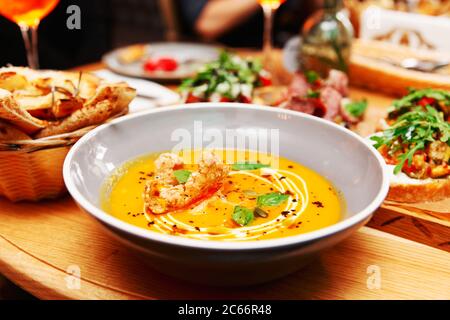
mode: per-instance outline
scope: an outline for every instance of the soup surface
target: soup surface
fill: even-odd
[[[281,157],[277,158],[251,151],[231,150],[215,150],[211,159],[203,161],[191,160],[204,158],[204,151],[183,151],[180,155],[168,154],[153,154],[130,161],[117,170],[105,184],[102,194],[102,204],[105,211],[126,222],[152,231],[198,239],[235,241],[267,239],[290,236],[313,231],[333,224],[339,221],[344,211],[345,205],[342,197],[329,181],[313,171],[297,163]],[[174,164],[179,155],[184,161]],[[245,160],[237,162],[230,162],[230,158]],[[222,164],[224,158],[230,165]]]

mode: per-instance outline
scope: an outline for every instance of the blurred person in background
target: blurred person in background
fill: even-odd
[[[206,41],[219,42],[229,46],[238,47],[261,47],[262,43],[263,29],[263,17],[262,10],[257,0],[178,0],[178,5],[182,28],[193,36],[197,35]],[[305,19],[321,5],[322,1],[318,0],[288,0],[281,5],[275,16],[274,31],[274,41],[276,46],[281,46],[291,37],[298,34]]]
[[[41,21],[38,31],[39,39],[39,59],[41,68],[66,69],[85,64],[99,61],[103,54],[114,48],[136,43],[165,41],[167,17],[161,10],[161,3],[168,2],[173,4],[171,14],[180,26],[178,40],[222,42],[225,46],[261,48],[263,28],[263,18],[262,11],[256,0],[94,0],[61,0],[55,9]],[[274,44],[281,46],[293,35],[297,35],[306,17],[320,5],[321,0],[287,0],[276,13]],[[0,53],[0,67],[9,64],[27,66],[24,44],[18,25],[0,15],[0,41],[2,49]],[[69,15],[66,11],[69,6],[74,4],[79,5],[81,12],[81,29],[70,30],[65,26]]]

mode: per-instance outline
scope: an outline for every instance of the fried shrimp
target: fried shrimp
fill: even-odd
[[[155,162],[156,170],[155,178],[147,182],[144,193],[145,207],[145,212],[156,214],[160,214],[187,208],[194,205],[203,199],[208,198],[218,191],[222,185],[230,170],[229,166],[225,164],[212,152],[208,151],[203,154],[198,166],[198,171],[192,172],[187,181],[183,184],[178,182],[174,175],[174,171],[183,167],[183,162],[177,155],[169,153],[161,154]]]

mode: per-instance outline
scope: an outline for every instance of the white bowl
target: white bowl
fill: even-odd
[[[388,191],[388,180],[384,162],[378,152],[361,138],[349,130],[325,120],[297,112],[267,107],[227,103],[202,103],[163,108],[121,118],[93,130],[78,141],[71,149],[64,163],[64,180],[69,192],[81,208],[102,223],[108,230],[149,262],[150,266],[164,273],[191,281],[217,285],[243,285],[263,282],[278,278],[297,270],[319,252],[334,245],[349,236],[368,221],[375,210],[380,206]],[[249,128],[280,129],[280,155],[305,165],[329,179],[345,196],[348,211],[341,221],[331,226],[301,235],[270,240],[238,242],[224,242],[188,239],[183,237],[161,234],[133,226],[114,217],[103,211],[100,204],[100,189],[105,180],[118,167],[127,161],[148,153],[170,150],[176,142],[171,141],[171,133],[178,128],[184,128],[192,133],[197,120],[203,121],[203,129],[216,128],[222,132],[226,129]]]

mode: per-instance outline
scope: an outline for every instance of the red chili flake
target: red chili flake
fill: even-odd
[[[323,202],[318,201],[315,201],[311,203],[313,204],[317,207],[319,208],[323,208],[325,206],[321,203]]]

